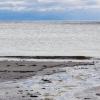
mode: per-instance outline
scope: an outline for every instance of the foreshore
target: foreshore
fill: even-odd
[[[65,99],[72,100],[100,100],[100,60],[95,58],[90,57],[78,56],[67,56],[65,57],[58,56],[51,57],[53,56],[34,56],[36,57],[30,56],[32,57],[26,56],[27,57],[21,56],[2,56],[0,62],[0,100],[67,100]]]

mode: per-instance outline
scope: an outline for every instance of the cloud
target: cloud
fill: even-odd
[[[54,11],[52,12],[57,11],[63,11],[77,9],[100,9],[100,0],[0,0],[0,10],[4,10],[19,11],[30,11],[47,12]]]

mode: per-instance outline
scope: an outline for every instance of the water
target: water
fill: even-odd
[[[100,24],[92,23],[82,23],[61,23],[51,22],[53,23],[45,22],[26,22],[18,23],[20,22],[2,23],[4,22],[0,23],[0,56],[15,56],[24,55],[29,56],[44,55],[48,56],[48,55],[52,56],[56,55],[67,56],[76,56],[80,55],[85,56],[100,56]]]

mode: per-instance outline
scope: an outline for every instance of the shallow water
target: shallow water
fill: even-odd
[[[93,23],[87,24],[83,23],[59,23],[51,22],[53,23],[39,22],[23,22],[21,23],[17,22],[14,22],[10,23],[0,23],[0,55],[3,56],[11,56],[16,55],[14,56],[21,55],[25,55],[29,56],[29,55],[33,56],[38,55],[48,55],[52,56],[56,55],[67,56],[75,56],[79,55],[88,56],[100,56],[100,24]]]

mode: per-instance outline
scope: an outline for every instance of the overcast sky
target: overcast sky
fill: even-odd
[[[100,20],[100,0],[0,0],[0,19],[3,20],[29,20],[36,19],[40,20],[51,19],[55,20],[55,19],[74,20]]]

